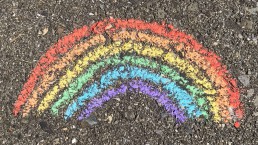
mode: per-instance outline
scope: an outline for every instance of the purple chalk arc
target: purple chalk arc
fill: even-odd
[[[147,95],[151,98],[155,100],[163,106],[168,113],[176,118],[177,122],[181,123],[185,121],[186,121],[187,117],[184,115],[184,111],[177,107],[176,106],[171,100],[168,96],[168,95],[165,91],[161,91],[156,88],[152,85],[148,84],[148,83],[141,80],[131,80],[131,81],[124,83],[117,88],[110,89],[105,91],[100,97],[96,97],[90,100],[90,101],[86,106],[85,110],[82,111],[78,118],[78,120],[82,120],[90,116],[92,112],[94,112],[97,108],[102,107],[104,103],[110,100],[120,94],[124,94],[128,91],[133,92],[139,92]]]

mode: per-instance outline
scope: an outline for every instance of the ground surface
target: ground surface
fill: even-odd
[[[51,1],[41,0],[36,1],[28,0],[0,0],[0,83],[0,118],[0,144],[71,144],[75,142],[79,144],[209,144],[258,144],[258,97],[257,93],[258,87],[258,44],[258,2],[246,0],[197,0],[154,0],[142,2],[135,0],[126,1],[112,0],[107,1],[85,0],[55,0]],[[170,23],[189,34],[191,34],[206,47],[212,50],[222,57],[223,62],[238,80],[241,91],[241,98],[245,106],[245,115],[240,128],[237,129],[230,125],[222,125],[218,126],[211,122],[202,122],[190,121],[181,126],[175,126],[173,119],[164,113],[164,109],[152,100],[144,97],[126,96],[121,101],[113,100],[105,105],[105,109],[100,109],[87,121],[79,123],[75,121],[65,122],[61,119],[47,118],[49,117],[22,119],[13,117],[11,113],[13,104],[30,71],[35,65],[37,61],[46,50],[50,46],[60,38],[75,29],[108,17],[123,18],[139,18],[146,21],[154,21]],[[113,116],[110,123],[105,119],[109,116]],[[130,97],[138,98],[132,101]]]

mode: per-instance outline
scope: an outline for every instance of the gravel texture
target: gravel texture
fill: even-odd
[[[257,77],[258,73],[258,1],[252,0],[155,0],[142,1],[138,0],[65,0],[40,0],[36,1],[30,0],[0,0],[0,97],[0,144],[126,144],[233,144],[258,144],[258,81]],[[138,94],[128,94],[121,99],[113,99],[102,108],[97,110],[90,118],[82,122],[74,120],[66,122],[61,118],[51,118],[47,114],[39,119],[34,116],[24,119],[12,116],[12,106],[22,86],[41,55],[60,38],[70,32],[75,28],[91,24],[106,17],[123,18],[138,18],[149,22],[153,21],[170,23],[189,34],[193,35],[199,42],[222,57],[222,61],[238,81],[241,92],[241,99],[245,106],[245,115],[240,128],[224,124],[216,125],[212,122],[204,122],[200,120],[191,120],[180,126],[176,125],[174,119],[169,116],[162,107],[153,100],[145,96],[137,97]]]

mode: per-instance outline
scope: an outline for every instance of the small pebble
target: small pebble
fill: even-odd
[[[96,117],[95,116],[91,116],[86,119],[86,120],[89,125],[92,126],[98,123]]]
[[[258,112],[254,112],[253,114],[254,116],[258,116]]]
[[[57,138],[53,140],[53,145],[57,145],[60,144],[60,138]]]
[[[248,75],[242,75],[238,77],[239,81],[245,86],[248,86],[250,83],[250,76]]]
[[[251,30],[253,29],[253,21],[249,20],[244,20],[242,24],[242,28],[248,29]]]
[[[107,119],[109,124],[112,122],[113,118],[113,114],[112,114],[108,116]]]
[[[248,92],[247,93],[246,97],[249,98],[253,96],[254,94],[254,89],[250,89],[246,91]]]
[[[45,121],[40,121],[39,124],[42,130],[46,132],[51,133],[52,131],[47,122]]]
[[[241,40],[243,37],[243,35],[242,34],[238,34],[238,36]]]
[[[248,13],[254,14],[252,15],[257,15],[258,9],[258,5],[257,7],[251,8],[245,7],[246,10],[250,12]]]
[[[125,112],[125,118],[127,118],[129,120],[135,120],[136,116],[136,113],[133,111],[127,111],[129,112]]]
[[[129,105],[128,108],[130,110],[133,108]]]
[[[163,133],[163,131],[161,130],[155,130],[155,133],[159,134],[157,135],[162,135]]]
[[[75,138],[72,139],[72,144],[76,144],[77,143],[77,139]]]
[[[158,11],[158,18],[164,18],[166,14],[166,13],[163,8],[159,8]]]
[[[214,42],[213,45],[216,46],[218,45],[218,42]]]
[[[256,96],[254,102],[255,106],[258,107],[258,96]]]
[[[64,28],[60,26],[57,28],[57,34],[59,35],[63,34],[64,30]]]
[[[45,27],[42,32],[43,37],[45,34],[47,34],[48,30],[48,27]]]
[[[195,3],[191,3],[188,7],[188,10],[192,12],[200,11],[199,10],[198,3],[197,2],[193,2]]]
[[[64,128],[61,130],[66,131],[68,130],[68,128]]]

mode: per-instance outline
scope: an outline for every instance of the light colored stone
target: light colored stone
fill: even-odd
[[[254,112],[253,114],[254,116],[258,116],[258,112]]]
[[[214,42],[213,45],[216,46],[218,45],[218,42]]]
[[[98,122],[95,116],[91,116],[86,119],[86,120],[89,125],[92,126],[98,123]]]
[[[242,27],[243,28],[247,29],[252,30],[254,25],[254,22],[250,20],[243,20],[242,25],[241,23]]]
[[[193,2],[195,3],[191,3],[188,7],[188,10],[192,12],[199,11],[198,3],[197,2]]]
[[[255,106],[258,107],[258,97],[257,95],[254,101]]]
[[[53,145],[57,145],[60,144],[60,140],[61,139],[57,138],[53,140]]]
[[[245,7],[246,11],[247,11],[252,14],[255,15],[256,15],[256,14],[258,11],[258,1],[256,4],[257,7],[251,8]]]
[[[45,34],[47,34],[48,30],[48,27],[45,27],[42,32],[43,37]]]
[[[112,114],[108,116],[107,119],[108,123],[110,124],[112,122],[113,118],[113,114]]]
[[[158,18],[164,18],[166,14],[166,13],[163,8],[160,8],[157,10],[158,14]]]
[[[243,37],[243,35],[242,34],[238,34],[238,36],[241,40]]]
[[[238,77],[239,81],[245,86],[248,86],[250,83],[250,76],[248,75],[242,75]]]
[[[76,144],[77,143],[77,139],[75,138],[72,139],[72,144]]]
[[[248,92],[247,93],[246,97],[248,98],[253,96],[254,94],[254,89],[250,89],[246,91]]]
[[[64,128],[61,130],[66,131],[68,130],[68,128]]]
[[[47,34],[48,30],[48,27],[47,27],[43,28],[43,29],[38,31],[38,35],[40,35],[45,36],[43,35]]]

